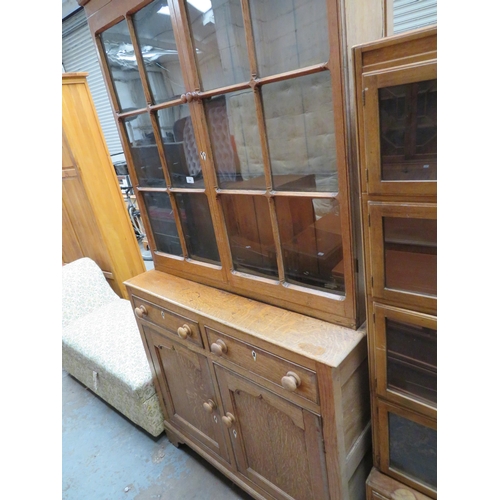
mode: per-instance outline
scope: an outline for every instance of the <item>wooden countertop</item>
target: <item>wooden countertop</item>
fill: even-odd
[[[156,270],[152,270],[125,281],[126,285],[171,303],[219,322],[229,327],[234,328],[273,344],[298,353],[306,357],[332,367],[337,368],[353,349],[366,338],[366,329],[364,324],[357,331],[293,312],[184,279]]]

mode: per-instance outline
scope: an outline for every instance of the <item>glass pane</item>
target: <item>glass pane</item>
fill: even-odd
[[[201,193],[175,193],[177,205],[181,214],[181,221],[188,251],[189,257],[196,260],[212,263],[220,264],[220,259],[216,243],[215,235],[207,199],[205,194]]]
[[[326,4],[325,0],[250,0],[250,8],[258,66],[258,76],[262,77],[281,73],[319,63],[327,62],[329,58],[329,48]]]
[[[343,295],[345,292],[340,215],[340,206],[337,200],[331,199],[318,199],[291,197],[275,197],[276,206],[285,270],[285,277],[288,282],[328,291]]]
[[[102,33],[101,36],[108,66],[113,84],[118,100],[121,113],[146,107],[146,103],[138,69],[137,62],[126,21],[124,20],[117,24]]]
[[[160,159],[157,146],[155,140],[152,124],[148,113],[145,113],[124,119],[124,123],[136,174],[138,179],[139,186],[150,187],[165,187],[166,184]]]
[[[234,270],[257,275],[276,278],[278,277],[276,258],[276,253],[267,198],[263,196],[229,195],[222,195],[221,199],[231,250]]]
[[[393,289],[434,296],[437,296],[437,219],[425,219],[390,217],[383,217],[385,260],[385,287]]]
[[[219,187],[230,189],[260,189],[265,190],[266,186],[263,170],[262,153],[253,92],[249,90],[231,93],[204,101],[209,128]]]
[[[178,53],[173,31],[169,8],[166,0],[156,0],[139,11],[133,17],[134,25],[147,75],[149,86],[154,103],[164,102],[178,97],[186,91],[181,71]]]
[[[387,378],[388,389],[432,403],[437,403],[437,330],[386,319]]]
[[[203,174],[202,174],[197,145],[195,139],[193,127],[188,104],[184,104],[179,106],[163,109],[158,111],[158,121],[162,139],[163,146],[172,184],[175,187],[185,187],[200,188],[204,187]]]
[[[274,188],[279,191],[338,191],[338,182],[332,95],[330,73],[327,71],[263,86],[262,93]]]
[[[389,412],[389,463],[390,467],[398,470],[412,477],[418,481],[425,483],[433,488],[437,487],[437,431],[400,416]]]
[[[437,180],[437,79],[427,81],[395,86],[379,89],[380,137],[382,176],[382,180],[390,181],[397,180]]]
[[[165,193],[143,193],[143,196],[152,230],[157,250],[163,252],[179,256],[182,256],[182,249],[175,221],[175,217],[172,208],[169,195]]]
[[[187,0],[186,4],[189,17],[200,77],[203,91],[226,86],[250,80],[250,72],[246,45],[242,12],[239,0]]]

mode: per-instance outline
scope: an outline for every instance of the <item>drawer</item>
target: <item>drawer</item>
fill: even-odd
[[[135,313],[137,318],[144,321],[148,321],[171,333],[184,341],[193,343],[203,348],[203,344],[198,323],[184,316],[172,312],[136,296],[132,296],[132,301]]]
[[[205,326],[211,352],[222,359],[226,359],[247,370],[272,382],[289,391],[307,399],[315,403],[319,403],[316,373],[312,371],[244,342]]]

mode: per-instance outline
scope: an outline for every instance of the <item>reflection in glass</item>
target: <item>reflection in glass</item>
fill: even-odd
[[[175,195],[177,204],[181,213],[181,221],[188,251],[188,256],[192,259],[215,264],[220,264],[220,259],[217,247],[215,235],[206,195],[202,193],[176,193]]]
[[[159,127],[161,133],[163,146],[170,175],[172,186],[177,187],[185,187],[200,188],[204,187],[203,175],[200,166],[198,150],[195,139],[193,126],[188,104],[181,105],[159,110],[157,114]]]
[[[167,193],[157,193],[145,192],[143,195],[156,246],[156,250],[173,255],[182,256],[182,250],[171,204],[170,199]]]
[[[250,0],[250,9],[255,42],[258,66],[258,76],[263,77],[329,61],[329,49],[326,4],[326,0],[297,0],[293,1],[285,0]]]
[[[161,103],[178,97],[185,92],[185,87],[180,66],[178,53],[173,31],[169,7],[166,0],[156,0],[133,15],[134,26],[140,47],[149,85],[154,103]]]
[[[139,186],[146,187],[165,187],[166,184],[150,118],[149,113],[143,113],[138,115],[126,118],[123,120],[136,174],[138,179]]]
[[[435,329],[427,328],[386,319],[387,380],[387,387],[392,391],[431,403],[437,404],[437,333]]]
[[[437,434],[436,430],[424,426],[393,413],[389,413],[389,466],[402,472],[421,482],[425,483],[433,488],[437,488]]]
[[[329,71],[314,74],[262,86],[262,94],[272,171],[274,188],[280,191],[338,191],[337,161],[336,154],[331,81]],[[294,182],[290,187],[289,182]]]
[[[238,91],[204,101],[219,187],[231,189],[265,189],[266,185],[264,180],[262,153],[253,92],[250,90]]]
[[[275,246],[271,224],[268,201],[264,196],[228,195],[222,195],[221,199],[231,250],[234,270],[255,275],[276,278],[278,277]]]
[[[107,63],[121,112],[129,111],[146,107],[146,103],[138,69],[137,62],[126,21],[123,20],[107,30],[100,35],[102,41]]]
[[[423,219],[396,217],[383,217],[385,267],[385,287],[392,289],[434,296],[437,296],[437,219]]]
[[[379,89],[380,139],[382,174],[382,180],[388,181],[401,180],[437,180],[437,79],[383,88]]]
[[[201,82],[203,91],[251,80],[240,0],[187,0],[186,6],[188,12]]]
[[[288,282],[335,293],[344,295],[345,291],[340,214],[340,205],[336,199],[317,199],[279,196],[275,198],[277,215],[285,269],[285,277]]]

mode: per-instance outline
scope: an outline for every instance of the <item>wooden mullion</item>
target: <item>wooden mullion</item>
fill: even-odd
[[[269,197],[268,202],[272,229],[276,252],[276,258],[278,270],[278,276],[280,284],[284,284],[285,280],[285,270],[281,240],[279,232],[278,218],[276,210],[275,201],[273,197]]]
[[[313,74],[328,70],[328,63],[321,63],[315,65],[286,72],[257,79],[256,82],[259,86],[268,84],[275,83],[290,79]]]
[[[147,108],[142,108],[135,110],[129,111],[124,113],[120,113],[118,110],[116,114],[118,118],[123,119],[136,116],[149,112],[149,108],[145,107]]]
[[[120,110],[119,102],[116,94],[116,90],[113,83],[107,62],[102,40],[100,36],[94,36],[94,40],[98,55],[99,62],[104,78],[106,85],[107,92],[111,102],[113,108],[115,120],[118,126],[117,117]]]
[[[241,0],[241,5],[243,18],[245,37],[251,75],[254,79],[257,77],[257,62],[255,46],[252,28],[251,15],[250,13],[249,0]]]
[[[272,190],[272,197],[291,197],[310,198],[333,199],[338,199],[338,193],[334,192],[328,192],[306,191],[280,191]]]
[[[169,196],[172,209],[174,213],[175,221],[177,229],[184,258],[188,260],[189,256],[186,241],[181,221],[180,212],[177,205],[177,201],[175,195],[172,191],[168,190],[169,192]]]
[[[159,129],[158,121],[154,113],[150,111],[149,116],[152,124],[153,132],[156,142],[158,153],[162,167],[163,172],[166,182],[167,187],[170,187],[172,184],[167,162],[164,150],[163,145],[160,128]]]
[[[229,93],[252,88],[251,82],[243,82],[241,83],[235,84],[205,91],[201,91],[197,94],[201,99],[205,99],[226,94]]]
[[[198,73],[197,64],[195,56],[195,49],[192,42],[189,19],[184,0],[168,0],[170,10],[173,29],[178,51],[181,68],[186,84],[186,91],[200,91],[200,83]]]
[[[127,15],[126,20],[130,35],[132,44],[135,52],[138,70],[143,89],[144,94],[148,107],[153,101],[143,61],[142,54],[136,34],[134,24],[131,15]]]

